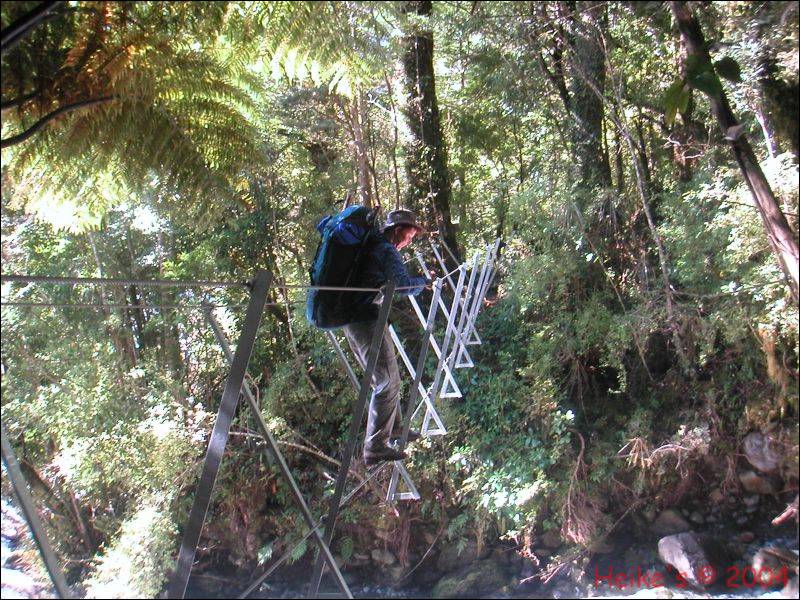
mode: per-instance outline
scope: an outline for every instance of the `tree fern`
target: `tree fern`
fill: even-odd
[[[293,80],[311,79],[316,85],[327,84],[331,90],[348,95],[357,87],[363,87],[379,80],[382,67],[390,58],[386,52],[386,44],[390,31],[374,17],[377,12],[392,13],[394,3],[378,2],[280,2],[259,3],[253,9],[255,18],[260,19],[264,28],[264,43],[274,76],[282,74]]]
[[[235,189],[241,173],[264,165],[259,146],[262,135],[258,123],[261,87],[241,61],[231,61],[225,38],[215,34],[224,26],[226,3],[177,3],[138,3],[133,7],[123,3],[80,3],[78,7],[88,10],[59,17],[63,22],[48,31],[46,52],[23,42],[14,51],[3,56],[3,98],[37,83],[41,88],[35,100],[24,104],[14,113],[3,114],[3,135],[23,129],[55,108],[78,99],[110,97],[110,101],[72,112],[48,123],[42,132],[19,145],[3,151],[3,160],[15,185],[17,203],[26,203],[42,192],[53,202],[79,199],[101,214],[111,194],[101,192],[97,185],[116,181],[134,194],[157,179],[176,194],[175,201],[197,206],[193,218],[223,208],[228,201],[241,200],[245,190]],[[13,67],[25,64],[26,74]],[[39,31],[29,41],[41,38]]]

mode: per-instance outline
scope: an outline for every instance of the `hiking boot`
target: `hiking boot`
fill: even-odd
[[[407,439],[407,443],[411,443],[417,441],[421,436],[420,432],[413,430],[409,430],[408,438]],[[390,437],[390,441],[399,441],[402,436],[402,429],[396,429],[391,432]]]
[[[364,458],[366,466],[370,467],[385,461],[395,461],[407,459],[407,454],[405,453],[387,446],[383,446],[375,449],[364,449]]]

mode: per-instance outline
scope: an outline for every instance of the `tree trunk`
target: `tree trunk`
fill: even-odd
[[[673,161],[677,169],[678,177],[681,182],[690,182],[694,176],[692,168],[693,162],[691,144],[693,138],[692,131],[692,115],[694,107],[693,92],[690,91],[690,97],[685,111],[681,112],[681,123],[673,126],[672,139]],[[685,41],[681,36],[678,43],[679,67],[679,74],[682,78],[686,78],[687,50]]]
[[[359,201],[363,206],[372,207],[372,190],[367,148],[364,132],[364,127],[366,116],[366,103],[363,92],[359,92],[349,106],[349,116],[351,124],[356,159],[357,187]]]
[[[450,248],[460,261],[461,256],[457,240],[456,229],[451,220],[450,209],[452,194],[447,167],[447,153],[441,129],[439,112],[436,98],[433,62],[433,37],[431,31],[416,31],[404,37],[404,49],[403,62],[407,99],[405,114],[411,137],[407,150],[406,168],[410,187],[406,199],[407,207],[419,209],[426,223],[435,223],[442,239]],[[433,7],[429,0],[405,2],[404,12],[429,17]]]
[[[798,80],[785,81],[780,75],[774,50],[770,47],[767,38],[771,29],[765,24],[760,24],[756,30],[756,43],[762,48],[758,57],[758,74],[759,106],[756,111],[756,116],[763,130],[768,151],[773,156],[781,152],[780,146],[791,148],[796,160],[800,160],[800,125],[796,116],[800,109]]]
[[[176,379],[180,380],[182,371],[182,359],[179,341],[179,330],[173,317],[174,312],[164,310],[162,318],[163,322],[163,352],[165,359]],[[171,232],[166,242],[162,232],[159,228],[157,235],[158,272],[160,280],[165,278],[164,266],[165,258],[174,261],[176,257],[174,242]],[[167,292],[161,287],[160,298],[162,305],[176,303],[176,293],[172,290]],[[173,230],[170,224],[170,232]]]
[[[384,80],[387,86],[387,94],[390,106],[392,117],[393,138],[391,152],[391,156],[393,171],[393,181],[395,185],[395,199],[394,208],[399,210],[401,202],[401,193],[397,160],[397,151],[399,143],[399,138],[398,115],[395,104],[393,90],[390,78],[388,74],[384,71]]]
[[[712,111],[725,136],[730,142],[732,150],[764,223],[768,239],[783,272],[794,301],[798,303],[799,271],[800,252],[797,241],[778,203],[746,137],[743,133],[731,109],[718,78],[715,92],[708,94]],[[711,61],[700,26],[685,1],[672,1],[670,4],[681,34],[685,40],[689,54],[695,56],[701,65],[708,65],[711,73]]]
[[[608,154],[604,151],[602,129],[604,107],[602,97],[593,91],[592,85],[602,92],[605,86],[605,53],[600,34],[607,26],[604,3],[593,0],[582,2],[567,2],[567,11],[570,15],[571,33],[569,40],[570,89],[571,135],[572,150],[580,188],[587,189],[612,186]]]

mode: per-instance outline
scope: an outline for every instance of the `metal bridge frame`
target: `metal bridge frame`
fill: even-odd
[[[269,461],[276,463],[308,528],[306,534],[257,578],[239,597],[245,598],[282,564],[299,546],[312,537],[320,549],[310,583],[310,596],[317,597],[325,566],[331,570],[341,593],[348,598],[353,597],[330,550],[330,545],[339,511],[389,463],[382,463],[370,469],[360,483],[345,496],[345,489],[371,384],[396,287],[391,281],[382,290],[383,296],[363,375],[359,381],[334,335],[327,334],[358,393],[352,413],[349,433],[327,516],[316,522],[258,407],[254,393],[245,379],[273,275],[263,270],[258,272],[250,285],[250,297],[235,353],[231,352],[229,341],[214,317],[212,304],[203,304],[204,314],[231,367],[207,448],[202,471],[168,590],[168,598],[183,598],[235,413],[241,393],[247,398],[258,429],[267,444],[265,452]],[[394,328],[389,326],[391,338],[413,380],[399,448],[406,446],[412,420],[425,405],[422,429],[424,435],[443,435],[447,432],[436,410],[436,403],[442,398],[463,396],[452,373],[456,369],[474,366],[465,346],[481,343],[474,326],[495,273],[499,238],[486,252],[478,275],[479,252],[474,255],[468,282],[465,287],[467,265],[460,264],[458,280],[455,285],[436,246],[431,241],[431,248],[445,275],[434,282],[432,299],[426,319],[413,295],[409,299],[423,329],[421,350],[414,368]],[[59,597],[70,598],[71,593],[36,512],[34,504],[3,426],[2,431],[2,457],[15,493]],[[402,462],[394,462],[386,501],[418,499],[419,494]],[[429,347],[433,349],[438,361],[432,383],[426,388],[422,382]],[[433,335],[436,317],[440,309],[447,320],[441,347]],[[242,285],[238,282],[194,282],[138,281],[142,285],[197,284]],[[4,275],[4,280],[51,280],[57,283],[74,283],[77,278],[42,278]],[[443,277],[447,279],[454,291],[452,305],[448,308],[442,296]],[[84,282],[115,284],[115,280],[91,278]],[[416,257],[428,278],[430,273],[418,253]],[[406,484],[408,492],[396,491],[401,478]],[[432,420],[437,429],[429,427]]]

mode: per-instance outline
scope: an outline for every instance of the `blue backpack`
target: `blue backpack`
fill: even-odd
[[[377,231],[375,220],[377,209],[371,210],[361,205],[353,205],[336,214],[328,216],[321,220],[316,228],[322,237],[309,273],[311,286],[354,287],[355,275],[358,271],[365,246]],[[364,320],[364,310],[374,296],[374,292],[347,292],[310,289],[307,297],[306,316],[310,323],[321,329],[334,329],[353,322]]]

